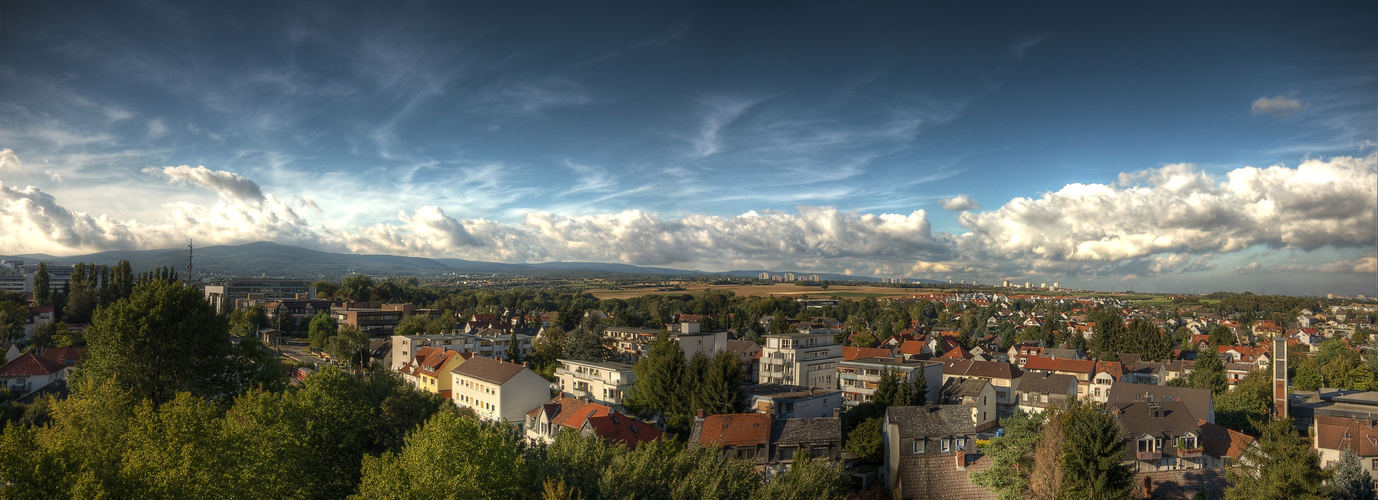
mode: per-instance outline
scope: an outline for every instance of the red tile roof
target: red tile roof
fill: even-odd
[[[971,353],[962,347],[959,346],[946,352],[936,359],[952,360],[965,359],[970,359],[974,357]]]
[[[703,445],[738,446],[747,446],[768,445],[771,431],[772,416],[765,413],[740,413],[736,414],[728,414],[710,415],[703,420],[697,444]]]
[[[39,357],[31,353],[25,353],[0,367],[0,377],[11,377],[45,375],[50,375],[58,372],[66,367],[57,362]]]
[[[633,448],[644,442],[655,440],[662,436],[663,432],[649,424],[614,411],[605,415],[590,416],[582,427],[590,430],[596,435],[608,441],[620,443]]]
[[[885,358],[892,357],[892,353],[890,349],[880,348],[871,348],[843,347],[843,354],[844,360],[849,361],[868,358],[878,357]]]
[[[916,340],[908,340],[899,346],[899,352],[908,355],[916,355],[921,353],[925,345],[923,342]]]

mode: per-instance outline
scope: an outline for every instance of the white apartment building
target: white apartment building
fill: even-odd
[[[608,406],[620,406],[623,398],[635,383],[636,379],[633,365],[614,362],[595,362],[559,359],[560,365],[555,372],[561,392],[580,398],[585,398]]]
[[[452,370],[451,399],[457,406],[475,411],[478,416],[485,419],[522,425],[526,419],[526,412],[548,400],[551,395],[551,384],[526,366],[483,357],[472,357]]]
[[[766,343],[762,349],[759,371],[760,384],[778,384],[830,389],[837,389],[837,366],[843,359],[841,346],[835,344],[831,334],[792,333],[765,336]]]
[[[875,391],[884,373],[888,372],[901,378],[904,383],[914,384],[919,377],[923,377],[927,388],[926,401],[931,402],[938,401],[943,383],[944,363],[930,360],[905,360],[901,358],[865,358],[849,361],[838,362],[839,381],[843,404],[850,406],[871,401]]]

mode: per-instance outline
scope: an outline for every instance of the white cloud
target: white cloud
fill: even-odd
[[[18,158],[12,149],[5,148],[7,149],[0,149],[0,170],[22,170],[23,165]]]
[[[960,194],[956,196],[948,198],[943,198],[940,202],[941,206],[946,210],[959,212],[976,209],[980,206],[973,200],[965,194]]]
[[[1295,112],[1300,111],[1303,107],[1302,103],[1294,97],[1281,95],[1273,97],[1261,97],[1255,100],[1252,104],[1252,113],[1256,115],[1267,114],[1277,117],[1281,117],[1289,115]]]
[[[264,194],[256,182],[232,172],[216,170],[211,170],[203,166],[194,167],[183,165],[181,166],[167,166],[160,168],[150,168],[144,169],[145,173],[166,177],[172,183],[196,186],[217,192],[221,197],[243,201],[255,202],[264,201]]]
[[[993,255],[1009,257],[1020,256],[1069,261],[1112,261],[1166,253],[1219,253],[1236,251],[1258,245],[1309,250],[1324,247],[1363,247],[1373,245],[1378,233],[1374,216],[1378,209],[1378,154],[1360,158],[1338,157],[1327,160],[1308,159],[1295,168],[1275,166],[1265,168],[1245,167],[1230,171],[1222,182],[1187,165],[1174,165],[1120,176],[1118,185],[1071,184],[1035,199],[1017,197],[995,211],[960,213],[959,222],[973,232],[969,244]]]

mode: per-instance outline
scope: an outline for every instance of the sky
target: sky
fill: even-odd
[[[1184,2],[1008,5],[980,2],[724,2],[718,3],[480,2],[57,2],[0,3],[0,254],[76,255],[98,251],[271,241],[325,250],[508,262],[597,261],[703,270],[764,269],[945,280],[1043,282],[1101,290],[1378,295],[1378,32],[1378,3]]]

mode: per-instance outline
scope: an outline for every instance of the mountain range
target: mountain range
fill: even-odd
[[[612,263],[580,262],[556,262],[521,264],[474,261],[446,258],[438,259],[389,255],[366,255],[329,252],[267,242],[256,242],[240,245],[220,245],[195,248],[194,267],[196,273],[223,276],[301,278],[338,278],[355,273],[379,276],[432,276],[449,274],[544,275],[598,275],[607,274],[665,276],[711,276],[754,277],[763,272],[782,275],[786,271],[746,270],[712,272]],[[72,256],[55,256],[40,254],[0,256],[4,260],[40,261],[60,265],[69,265],[81,262],[112,266],[121,260],[128,260],[137,273],[167,265],[185,273],[188,257],[187,249],[157,249],[153,250],[119,250]],[[795,272],[804,275],[817,274],[821,279],[833,281],[880,281],[876,278],[826,273]]]

